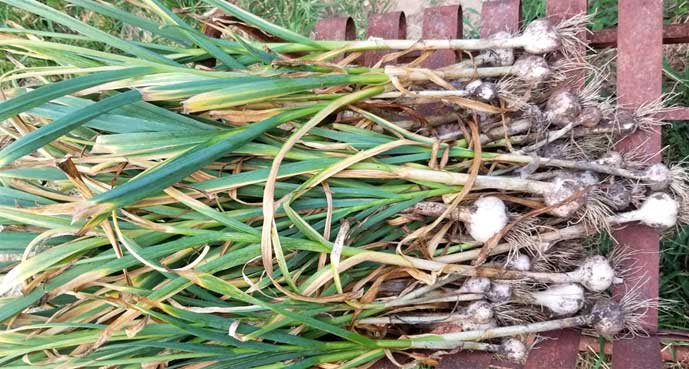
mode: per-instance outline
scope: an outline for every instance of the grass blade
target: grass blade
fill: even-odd
[[[77,212],[76,217],[83,217],[102,214],[144,198],[161,192],[166,188],[185,178],[206,164],[239,147],[268,130],[288,121],[313,114],[321,109],[321,105],[315,105],[283,113],[263,121],[251,125],[239,133],[232,131],[226,134],[219,134],[214,138],[195,147],[144,172],[131,180],[104,193],[95,196],[87,202],[83,203],[81,209]]]
[[[149,7],[168,23],[178,27],[185,36],[192,42],[208,52],[208,53],[227,66],[234,69],[247,69],[244,65],[239,63],[235,58],[223,51],[211,41],[211,39],[204,34],[196,30],[191,27],[179,17],[164,6],[157,0],[143,0]]]
[[[4,166],[21,157],[28,155],[88,121],[102,114],[122,106],[130,104],[141,100],[141,95],[138,91],[133,90],[115,95],[73,112],[65,115],[58,119],[20,138],[4,148],[0,152],[0,167]]]
[[[269,22],[259,17],[240,8],[235,5],[223,0],[203,0],[203,1],[228,13],[241,20],[282,39],[292,42],[307,45],[319,49],[321,48],[318,43],[308,38],[297,33]]]
[[[0,121],[4,120],[17,114],[38,106],[57,98],[91,87],[104,83],[112,81],[152,73],[156,69],[152,67],[135,67],[97,73],[78,77],[46,85],[10,100],[0,103]]]
[[[35,0],[0,0],[5,3],[24,10],[38,15],[47,19],[61,24],[94,40],[98,40],[118,49],[126,52],[143,59],[167,65],[176,66],[182,66],[172,60],[127,41],[123,40],[75,19],[48,6],[40,3]]]
[[[66,0],[70,3],[93,11],[98,13],[121,21],[138,28],[149,32],[152,34],[161,36],[179,43],[185,46],[190,46],[186,39],[181,36],[175,29],[167,29],[162,27],[158,24],[146,19],[137,16],[117,8],[115,6],[107,5],[104,3],[99,3],[92,0]]]
[[[375,342],[369,338],[305,315],[301,314],[295,312],[261,300],[251,296],[234,286],[219,278],[207,273],[189,272],[180,272],[180,274],[194,283],[209,290],[252,304],[261,306],[281,315],[310,326],[316,329],[335,335],[352,342],[368,347],[375,347]]]
[[[338,75],[314,77],[295,78],[268,79],[261,81],[244,83],[194,96],[183,103],[186,112],[195,112],[225,108],[256,102],[265,101],[277,97],[318,88],[340,85],[364,83],[362,84],[376,84],[388,81],[388,77],[382,74],[372,75]]]

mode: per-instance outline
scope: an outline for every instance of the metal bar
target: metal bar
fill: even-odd
[[[487,368],[492,369],[523,369],[524,365],[522,363],[516,362],[510,362],[502,360],[501,360],[495,356],[493,356],[491,361],[491,365]]]
[[[492,1],[484,1],[482,5],[481,16],[481,37],[484,38],[498,32],[505,31],[511,33],[517,33],[519,30],[519,26],[521,19],[521,7],[520,0],[494,0]]]
[[[663,25],[663,44],[689,43],[689,23],[684,23],[682,24]],[[617,35],[617,28],[610,28],[594,32],[589,38],[590,45],[595,48],[615,47],[617,44],[618,33]]]
[[[462,9],[460,5],[452,5],[427,8],[424,12],[422,31],[422,37],[425,39],[445,39],[462,38],[463,32],[463,26]],[[457,59],[457,53],[452,50],[437,50],[432,53],[429,58],[422,63],[422,66],[428,68],[440,68],[455,63]],[[420,105],[416,107],[417,111],[425,115],[452,113],[452,107],[442,103],[433,103]],[[417,58],[421,54],[416,54]]]
[[[320,20],[317,23],[314,30],[314,37],[318,40],[352,40],[356,39],[356,27],[352,18],[350,17],[333,17]]]
[[[314,30],[314,37],[318,40],[356,40],[356,27],[352,18],[350,17],[333,17],[320,20],[317,23]],[[330,61],[335,63],[343,59],[345,56],[337,56]]]
[[[588,0],[546,0],[546,15],[548,19],[556,23],[575,15],[588,12]]]
[[[452,5],[448,6],[442,6],[429,8],[425,9],[422,28],[422,37],[425,39],[461,39],[463,35],[463,24],[462,9],[460,5]],[[453,50],[439,50],[434,52],[421,66],[428,68],[437,68],[449,65],[455,63],[457,55]]]
[[[580,14],[586,14],[588,10],[588,0],[546,0],[546,17],[552,24],[556,24],[564,20]],[[586,32],[581,32],[577,37],[583,40],[586,40]],[[585,52],[582,45],[580,51]],[[582,78],[581,85],[582,87],[584,78]],[[583,74],[580,71],[579,74]]]
[[[689,363],[689,346],[686,346],[682,343],[670,345],[666,345],[660,342],[662,359],[665,362],[670,362]],[[579,348],[580,352],[591,352],[600,353],[600,343],[598,338],[586,336],[582,336],[580,342]],[[611,356],[614,352],[612,343],[606,342],[603,348],[605,355]],[[685,337],[674,337],[670,338],[666,337],[662,337],[667,340],[680,339],[684,341]],[[660,335],[656,337],[660,340],[661,338]]]
[[[655,116],[664,120],[689,120],[689,107],[681,107],[679,108],[675,108],[657,115]]]
[[[646,102],[656,99],[662,93],[662,67],[663,5],[661,0],[625,0],[618,5],[619,23],[618,29],[617,86],[618,103],[622,106],[633,109]],[[634,266],[635,274],[626,278],[623,286],[614,289],[614,294],[620,298],[628,289],[635,288],[642,299],[652,299],[658,297],[659,273],[659,234],[651,228],[639,225],[635,225],[615,232],[616,246],[628,251],[628,264]],[[652,369],[661,368],[662,362],[657,337],[649,337],[615,341],[613,353],[613,369]],[[619,144],[617,148],[621,151],[634,149],[651,154],[656,153],[653,162],[660,161],[661,138],[659,127],[651,131],[640,131],[629,137]],[[649,309],[642,320],[645,329],[653,335],[657,329],[657,310]]]
[[[541,342],[530,352],[525,365],[525,369],[575,369],[579,351],[579,343],[581,335],[579,330],[571,329],[547,332],[540,335],[547,338]]]
[[[648,337],[639,337],[627,340],[619,340],[613,343],[612,362],[613,369],[659,369],[663,367],[661,352],[661,346],[659,336],[650,336]]]
[[[369,16],[369,23],[367,33],[367,37],[374,37],[386,39],[406,39],[406,20],[404,12],[399,11],[380,14],[373,14]],[[368,66],[372,66],[378,62],[382,57],[391,52],[387,51],[369,51],[364,54],[364,64]],[[397,63],[394,59],[382,64],[384,65]]]

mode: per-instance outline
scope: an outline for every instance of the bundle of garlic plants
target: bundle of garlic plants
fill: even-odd
[[[210,38],[156,0],[140,0],[142,17],[93,0],[67,0],[71,4],[150,33],[154,42],[126,41],[34,0],[0,0],[58,24],[71,33],[2,29],[1,45],[9,54],[47,61],[47,67],[22,67],[3,74],[0,116],[5,144],[0,151],[0,297],[0,362],[4,368],[49,367],[311,368],[334,363],[339,368],[355,368],[400,351],[409,359],[433,364],[442,353],[458,349],[487,351],[518,362],[528,354],[527,335],[564,327],[590,327],[606,338],[639,333],[639,315],[654,302],[638,301],[633,293],[618,302],[606,297],[610,287],[627,276],[615,258],[582,246],[586,237],[639,221],[662,232],[686,218],[687,176],[682,166],[649,165],[640,155],[622,155],[611,148],[619,137],[660,124],[653,115],[663,107],[659,101],[632,112],[619,109],[599,92],[606,73],[591,66],[576,38],[588,21],[582,15],[556,25],[537,19],[519,35],[500,34],[480,40],[420,40],[314,41],[267,22],[223,0],[202,0],[283,42],[259,43],[236,26],[223,29],[224,39]],[[420,50],[420,58],[406,65],[362,67],[355,64],[362,51],[391,50],[396,56]],[[438,48],[474,53],[472,58],[435,71],[418,67],[424,58]],[[109,52],[80,47],[82,41],[101,43]]]

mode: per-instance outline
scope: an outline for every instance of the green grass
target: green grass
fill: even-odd
[[[109,17],[105,17],[91,11],[75,6],[70,6],[66,0],[45,0],[45,4],[57,9],[63,9],[66,13],[75,18],[88,21],[88,23],[119,37],[128,40],[134,39],[147,40],[146,35],[133,33],[134,29],[121,22]],[[22,28],[54,32],[75,33],[70,29],[64,26],[4,4],[0,4],[0,27]],[[110,52],[112,48],[99,42],[93,41],[64,41],[65,43],[78,45],[89,48]],[[126,0],[114,0],[107,3],[135,14],[140,14],[139,9]],[[171,7],[184,8],[199,2],[190,0],[163,0],[165,4]],[[0,51],[0,74],[14,69],[14,65],[6,59],[4,51]],[[26,56],[16,60],[23,65],[44,66],[48,63],[38,59],[31,59]]]
[[[63,32],[68,31],[62,26],[4,4],[0,4],[0,24],[3,27],[11,27],[15,28],[18,26],[22,28],[43,30],[54,32]],[[95,25],[99,22],[113,34],[118,34],[123,26],[115,24],[108,19],[102,18],[96,16],[93,20]],[[0,73],[4,73],[10,70],[14,69],[14,65],[7,60],[5,52],[0,50]],[[27,57],[23,57],[16,60],[23,65],[40,66],[44,66],[48,64],[42,60],[32,59]],[[59,7],[66,8],[66,2],[61,0],[49,0],[45,3],[52,7]],[[67,12],[71,15],[79,18],[85,14],[79,9],[72,8]],[[83,46],[102,49],[102,45],[95,42],[84,42]],[[118,1],[115,3],[124,3],[124,1]]]

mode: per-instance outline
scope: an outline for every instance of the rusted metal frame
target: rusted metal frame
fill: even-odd
[[[682,24],[672,24],[663,26],[663,44],[668,44],[689,43],[689,23],[684,23]],[[616,28],[603,29],[605,30],[595,31],[589,38],[590,46],[596,48],[615,47],[617,44],[618,33]]]
[[[368,24],[367,37],[373,37],[387,39],[406,39],[406,18],[403,11],[380,14],[373,14],[368,17]],[[364,54],[364,65],[369,66],[373,66],[384,56],[391,51],[369,51]],[[383,65],[394,64],[398,62],[394,59],[383,63]]]
[[[633,109],[660,96],[662,92],[662,70],[663,6],[661,0],[626,0],[619,3],[618,10],[619,21],[617,39],[618,50],[617,63],[617,97],[620,105],[629,109]],[[615,232],[616,246],[628,251],[628,264],[634,266],[635,274],[626,278],[624,284],[615,288],[614,293],[618,298],[631,288],[635,288],[643,300],[657,298],[659,285],[659,235],[654,229],[640,225],[635,225]],[[654,335],[657,329],[657,309],[649,309],[643,318],[643,326],[652,336],[616,341],[613,345],[613,369],[656,369],[662,366],[658,337]],[[650,131],[640,131],[629,137],[619,144],[617,148],[621,151],[637,150],[654,155],[652,162],[660,162],[661,137],[660,126]]]
[[[451,5],[449,6],[443,6],[427,8],[424,11],[422,30],[422,39],[447,39],[462,38],[463,34],[463,22],[462,9],[461,5]],[[436,50],[422,63],[422,67],[433,69],[443,67],[455,63],[458,56],[457,52],[453,50]],[[417,111],[425,115],[441,114],[452,113],[452,108],[442,103],[433,103],[431,104],[424,104],[416,107]],[[415,53],[412,57],[419,57],[420,53]]]
[[[314,38],[318,40],[356,40],[356,27],[352,18],[348,16],[344,17],[335,17],[323,19],[318,21],[314,29]]]
[[[665,362],[670,362],[689,363],[689,346],[685,346],[682,342],[681,344],[667,346],[663,344],[660,345],[662,360]],[[601,349],[601,345],[599,339],[595,337],[586,336],[582,336],[579,345],[579,352],[589,352],[600,353]],[[614,353],[613,344],[606,342],[603,348],[605,355],[611,356]],[[676,336],[665,338],[672,340],[678,339],[682,341],[686,341],[686,337]]]
[[[521,19],[521,5],[519,0],[498,0],[496,1],[486,1],[482,4],[481,15],[481,28],[480,32],[482,39],[498,32],[505,31],[511,33],[518,33]]]
[[[423,18],[422,31],[422,35],[423,39],[461,39],[463,36],[463,18],[461,5],[449,5],[429,8],[425,9]],[[449,65],[455,63],[457,58],[456,52],[452,50],[438,50],[433,52],[431,56],[422,63],[422,66],[426,68],[437,68]]]
[[[677,24],[663,25],[663,44],[670,44],[689,43],[689,23]],[[617,47],[618,28],[610,28],[594,32],[589,37],[590,46],[596,48]],[[689,120],[689,108],[682,107],[660,114],[659,117],[666,120]]]
[[[356,40],[356,27],[352,18],[348,16],[346,17],[335,17],[323,19],[318,21],[314,29],[314,38],[318,40]],[[344,56],[337,56],[330,61],[335,63],[343,59]]]
[[[422,27],[422,39],[458,39],[463,37],[463,18],[461,5],[450,5],[427,8],[424,11]],[[436,68],[454,63],[461,55],[457,51],[449,50],[435,50],[429,59],[427,59],[421,66],[428,68]],[[408,63],[414,61],[422,54],[418,51],[412,51],[400,57],[397,62],[399,64]]]
[[[689,120],[689,107],[682,107],[680,108],[674,108],[666,112],[663,112],[655,116],[664,120]]]
[[[460,5],[452,5],[448,6],[444,6],[425,8],[422,27],[422,39],[458,39],[463,37],[463,20],[462,9]],[[457,58],[461,57],[461,53],[453,50],[436,50],[421,66],[428,68],[435,68],[445,66],[456,62]],[[397,60],[397,64],[410,63],[422,55],[419,51],[413,51],[400,56]]]
[[[406,39],[407,26],[405,13],[400,11],[369,15],[368,20],[367,37],[387,39]],[[399,50],[380,50],[378,51],[368,51],[358,60],[363,60],[363,65],[371,67],[375,65],[386,55],[395,52],[399,52]],[[404,119],[396,112],[389,114],[383,114],[384,118],[389,119]],[[397,58],[386,61],[381,66],[399,64],[400,60]]]
[[[444,356],[436,369],[485,369],[490,367],[492,360],[491,355],[483,352],[468,352],[464,351],[455,354]]]

